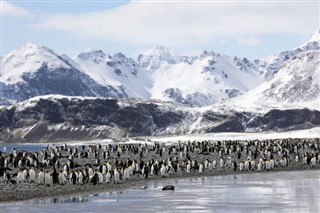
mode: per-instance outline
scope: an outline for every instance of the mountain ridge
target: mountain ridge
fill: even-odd
[[[32,43],[28,43],[16,50],[12,51],[1,58],[0,104],[8,104],[22,101],[35,96],[53,94],[127,98],[137,98],[156,99],[185,104],[189,106],[202,107],[217,103],[247,93],[272,78],[289,61],[296,59],[298,55],[311,51],[320,51],[320,30],[317,30],[310,40],[294,49],[281,52],[268,58],[251,61],[246,58],[239,58],[235,56],[229,56],[209,51],[204,51],[200,54],[195,56],[185,56],[179,55],[169,48],[162,46],[156,46],[139,55],[137,61],[127,57],[121,52],[111,55],[99,49],[92,48],[81,52],[72,58],[66,55],[61,55],[46,47],[39,47]],[[70,86],[66,83],[62,85],[58,83],[70,81]],[[66,87],[67,92],[63,91],[62,87]]]

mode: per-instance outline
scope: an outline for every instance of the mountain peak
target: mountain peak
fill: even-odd
[[[92,48],[90,48],[80,53],[75,57],[84,60],[91,60],[95,62],[104,61],[107,59],[105,58],[110,58],[110,55],[106,53],[100,49]]]
[[[169,64],[174,64],[178,63],[182,61],[182,57],[173,52],[174,51],[167,47],[161,45],[157,45],[143,53],[138,56],[138,63],[143,69],[147,69],[151,71],[154,71],[165,67]]]
[[[173,50],[167,47],[161,45],[157,45],[143,53],[143,55],[154,56],[160,56],[158,57],[165,56],[171,56],[176,55]]]
[[[320,27],[312,36],[310,40],[308,41],[320,41]]]
[[[34,43],[30,41],[26,43],[22,46],[24,47],[29,48],[38,48],[38,46]]]

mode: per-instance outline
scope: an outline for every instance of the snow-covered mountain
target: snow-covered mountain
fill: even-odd
[[[291,59],[293,59],[300,53],[312,50],[320,50],[320,27],[312,36],[309,41],[291,50],[285,51],[283,51],[275,55],[264,58],[259,60],[255,60],[255,64],[259,71],[263,73],[264,73],[265,80],[271,78],[274,74],[274,73],[278,72],[285,62]]]
[[[320,110],[320,50],[310,50],[297,54],[295,58],[287,60],[274,76],[264,82],[256,88],[240,96],[217,104],[218,108],[247,111],[266,111],[270,109],[306,108]]]
[[[227,100],[217,105],[224,109],[228,108],[248,110],[256,110],[257,108],[264,109],[276,108],[280,109],[291,108],[306,108],[320,110],[320,35],[320,31],[317,31],[308,42],[291,51],[287,51],[288,58],[282,62],[282,64],[272,76],[257,87],[242,95],[231,100]],[[284,55],[284,52],[283,52],[278,55]]]
[[[109,85],[103,85],[98,83],[86,73],[74,66],[75,62],[69,58],[61,56],[50,49],[46,47],[39,47],[32,43],[28,43],[20,48],[9,53],[1,58],[1,72],[0,90],[1,104],[5,104],[25,100],[29,98],[41,95],[54,94],[90,96],[127,97],[127,94],[120,87],[116,87]]]
[[[241,59],[207,51],[197,56],[190,57],[177,55],[171,50],[162,46],[157,46],[140,55],[137,63],[120,52],[113,56],[98,49],[90,49],[80,53],[72,58],[65,55],[61,55],[46,47],[39,47],[32,43],[28,43],[19,49],[13,51],[1,58],[1,85],[0,90],[1,104],[6,104],[27,99],[39,95],[56,94],[69,95],[138,98],[157,99],[195,106],[204,106],[244,93],[260,84],[264,80],[249,59]]]
[[[128,58],[120,52],[112,56],[107,53],[105,53],[101,50],[95,49],[90,49],[80,53],[73,58],[74,61],[78,63],[73,66],[77,67],[101,85],[111,86],[115,88],[121,88],[125,93],[128,97],[135,98],[149,98],[150,95],[147,89],[151,87],[151,83],[146,73],[142,72],[139,72],[139,68],[136,62],[132,59]]]
[[[53,94],[84,96],[155,99],[185,104],[191,106],[205,106],[216,103],[250,92],[250,97],[255,96],[264,102],[271,100],[275,102],[292,102],[308,100],[317,97],[318,88],[317,77],[320,30],[318,30],[309,41],[292,50],[282,52],[273,56],[263,59],[251,61],[246,58],[241,58],[219,54],[212,51],[204,51],[200,54],[191,57],[179,55],[168,48],[161,46],[157,46],[139,55],[137,62],[121,53],[111,55],[99,49],[89,49],[78,54],[72,58],[65,55],[61,55],[46,47],[39,47],[32,43],[27,43],[22,47],[9,53],[1,58],[0,87],[0,104],[9,104],[18,101],[22,101],[35,96]],[[296,70],[301,70],[302,74],[298,76]],[[299,93],[299,89],[305,91]],[[290,80],[285,80],[290,76]]]
[[[155,46],[155,47],[150,49],[143,53],[138,55],[138,61],[139,67],[145,70],[152,71],[158,70],[164,68],[169,65],[179,63],[183,61],[184,57],[180,56],[177,54],[172,50],[166,47],[159,45]]]
[[[241,59],[224,55],[210,51],[204,51],[199,56],[189,57],[180,57],[185,59],[179,62],[168,64],[151,73],[151,78],[154,83],[150,91],[152,95],[151,98],[182,103],[193,106],[203,106],[212,104],[218,102],[223,99],[231,98],[246,92],[260,84],[263,80],[262,76],[255,68],[252,62],[245,58]]]

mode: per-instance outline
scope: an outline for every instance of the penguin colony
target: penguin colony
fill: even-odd
[[[192,141],[180,142],[168,145],[160,143],[120,144],[70,146],[66,145],[48,145],[46,149],[34,152],[12,150],[8,151],[4,147],[0,155],[0,182],[7,184],[12,184],[17,186],[22,183],[27,184],[29,183],[43,185],[50,187],[54,185],[90,185],[122,183],[131,179],[147,179],[151,177],[165,177],[176,174],[180,176],[187,173],[212,175],[225,172],[229,173],[258,172],[274,170],[278,171],[285,170],[289,168],[316,169],[320,168],[319,160],[320,139],[282,139],[276,140],[226,141]]]

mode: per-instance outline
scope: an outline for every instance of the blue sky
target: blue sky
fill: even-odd
[[[199,1],[164,0],[160,1],[145,0],[125,1],[79,1],[74,0],[62,1],[34,1],[1,1],[1,10],[2,26],[1,33],[2,40],[1,51],[2,55],[31,41],[41,46],[46,46],[61,54],[67,54],[71,57],[80,52],[89,48],[99,48],[111,54],[121,51],[126,55],[136,59],[138,54],[156,45],[168,46],[178,53],[188,55],[197,55],[203,50],[212,50],[219,53],[254,59],[274,54],[283,50],[291,49],[307,41],[320,26],[320,1],[314,1]]]

